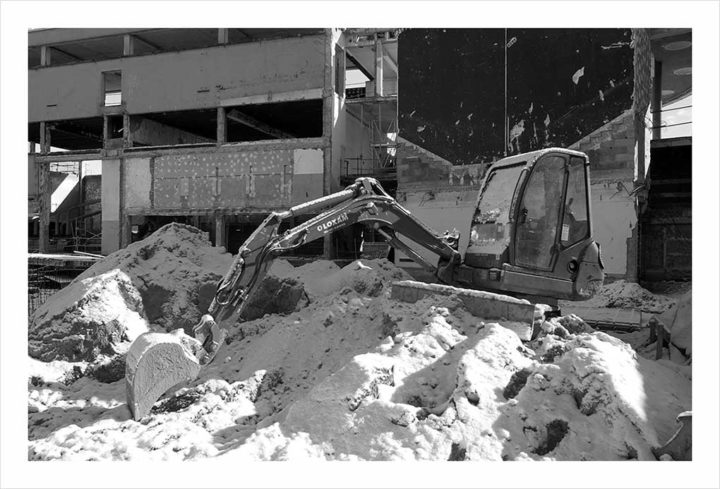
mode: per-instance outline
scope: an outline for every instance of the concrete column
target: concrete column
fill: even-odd
[[[41,46],[41,66],[50,66],[51,62],[51,47],[49,46]]]
[[[39,252],[44,253],[49,252],[49,230],[51,202],[51,188],[49,174],[49,162],[39,162],[37,167],[39,182],[39,192],[38,196],[39,202]]]
[[[375,95],[382,96],[384,92],[383,89],[383,47],[380,39],[376,39],[375,42]]]
[[[662,106],[661,98],[662,96],[662,62],[656,60],[654,64],[653,91],[652,102],[652,121],[653,125],[652,134],[652,139],[661,139],[662,112],[661,114]]]
[[[215,216],[215,247],[224,247],[226,238],[225,233],[225,228],[224,215],[217,213]]]
[[[107,159],[102,161],[102,180],[101,199],[102,221],[102,253],[107,255],[119,249],[121,241],[121,204],[120,200],[121,188],[120,167],[121,163],[119,159]]]
[[[218,31],[218,44],[227,44],[229,41],[229,30],[226,28],[219,28]]]
[[[216,137],[218,146],[226,143],[227,139],[226,114],[224,107],[217,107],[217,135]]]
[[[123,35],[123,56],[130,56],[134,55],[134,45],[135,37],[129,34]]]

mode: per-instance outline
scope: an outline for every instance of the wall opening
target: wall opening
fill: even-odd
[[[226,108],[227,127],[227,142],[235,142],[284,139],[322,137],[322,99],[309,100],[284,102],[238,106]]]
[[[79,150],[102,149],[103,145],[103,126],[104,122],[102,117],[92,117],[94,118],[73,119],[48,122],[50,129],[50,142],[52,151],[65,150]],[[40,144],[40,122],[28,123],[28,137],[30,142]]]
[[[120,71],[112,71],[110,72],[103,72],[103,80],[104,102],[104,106],[118,106],[122,104],[122,76]]]

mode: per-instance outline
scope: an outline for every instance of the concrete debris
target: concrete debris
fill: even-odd
[[[45,361],[59,360],[72,361],[94,361],[101,355],[112,355],[126,351],[134,339],[148,329],[141,295],[124,270],[114,269],[97,275],[86,277],[81,276],[42,305],[29,319],[28,343],[30,356]]]

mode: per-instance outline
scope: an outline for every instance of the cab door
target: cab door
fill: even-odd
[[[514,244],[514,266],[543,271],[552,271],[558,253],[558,235],[562,220],[562,210],[564,206],[564,193],[566,174],[567,156],[560,154],[548,154],[541,157],[533,167],[516,210],[516,226]]]

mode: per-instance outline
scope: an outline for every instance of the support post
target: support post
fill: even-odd
[[[123,56],[130,56],[134,55],[134,37],[130,34],[125,34],[123,37]]]
[[[653,124],[652,135],[652,139],[661,139],[662,111],[662,62],[656,60],[654,64],[653,91],[652,106],[652,126]]]
[[[46,154],[50,152],[51,144],[51,125],[46,122],[40,122],[40,154]]]
[[[332,29],[325,29],[325,55],[324,78],[323,101],[323,137],[324,141],[323,154],[323,195],[328,195],[332,193],[332,181],[333,177],[332,170],[333,159],[332,150],[335,96],[333,86],[333,56],[334,46]],[[324,237],[323,242],[323,257],[326,259],[331,259],[335,256],[332,244],[332,232]]]
[[[223,44],[228,44],[229,40],[229,29],[225,28],[219,28],[218,31],[218,44],[225,45]]]
[[[133,141],[131,129],[131,124],[130,115],[124,112],[123,117],[123,148],[129,148],[133,146]]]
[[[51,62],[51,47],[49,46],[41,46],[40,56],[41,60],[40,64],[42,65],[40,66],[50,66]]]
[[[225,234],[224,215],[216,212],[215,217],[215,247],[225,247]]]
[[[379,38],[375,40],[375,94],[378,96],[383,96],[384,91],[383,88],[383,48],[382,43]]]
[[[107,148],[110,133],[109,128],[109,119],[108,115],[103,115],[103,148]]]
[[[49,162],[36,162],[38,171],[39,181],[39,222],[39,249],[40,253],[45,253],[49,252],[49,223],[50,225],[51,191],[49,173]]]
[[[217,107],[217,133],[216,137],[217,141],[217,145],[221,145],[227,143],[227,134],[226,115],[224,107]]]

